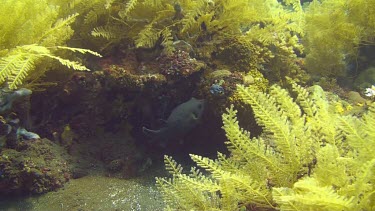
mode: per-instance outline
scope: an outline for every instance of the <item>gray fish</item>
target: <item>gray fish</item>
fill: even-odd
[[[204,100],[199,100],[193,97],[188,101],[179,105],[175,108],[173,110],[168,118],[165,122],[165,126],[157,130],[153,130],[143,127],[143,133],[149,136],[154,140],[158,140],[164,142],[173,139],[177,139],[181,138],[193,129],[200,121],[203,113],[204,107]],[[163,143],[160,144],[163,145]]]

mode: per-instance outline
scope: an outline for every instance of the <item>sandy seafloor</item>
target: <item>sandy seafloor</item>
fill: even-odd
[[[72,179],[61,188],[54,191],[42,194],[24,197],[0,198],[0,211],[150,211],[156,211],[163,210],[164,204],[160,194],[155,186],[155,177],[166,176],[164,169],[164,165],[154,164],[141,174],[133,178],[127,179],[106,176],[105,166],[99,161],[87,156],[101,150],[107,144],[113,144],[121,153],[123,149],[128,148],[131,141],[126,134],[118,133],[119,134],[106,133],[98,135],[88,141],[82,141],[81,145],[77,146],[77,156],[81,159],[81,164],[88,163],[96,163],[95,168],[88,169],[88,175],[77,179]]]
[[[103,176],[94,176],[92,175],[69,181],[63,188],[56,191],[37,196],[3,200],[0,201],[0,210],[9,211],[24,210],[47,211],[84,211],[92,210],[115,211],[130,211],[147,210],[154,211],[163,210],[163,203],[160,195],[154,185],[154,178],[150,176],[145,176],[133,179],[125,179],[111,178]]]

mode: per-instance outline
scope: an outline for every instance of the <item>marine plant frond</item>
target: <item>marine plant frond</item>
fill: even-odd
[[[52,28],[45,32],[40,38],[38,42],[38,44],[46,46],[56,45],[58,43],[51,43],[50,39],[51,40],[55,40],[50,37],[61,35],[64,33],[66,33],[66,30],[71,30],[69,26],[74,22],[76,18],[76,17],[80,14],[76,13],[65,18],[59,19],[56,21]]]
[[[337,121],[336,114],[331,112],[329,108],[329,104],[326,98],[325,92],[321,87],[317,86],[313,86],[309,88],[309,91],[303,88],[299,85],[294,82],[291,83],[293,91],[297,93],[297,97],[296,101],[300,106],[302,110],[306,116],[306,125],[310,128],[312,133],[314,133],[313,138],[323,143],[325,142],[333,144],[340,141],[337,135],[337,131],[335,127],[335,123],[331,121]]]
[[[85,27],[90,28],[90,29],[95,26],[97,26],[99,20],[103,17],[110,15],[111,7],[113,6],[114,0],[107,0],[105,1],[101,0],[97,0],[95,1],[86,1],[82,2],[79,4],[79,8],[77,8],[77,12],[84,15],[84,20],[83,18],[84,26]]]
[[[228,140],[227,145],[228,143],[228,147],[231,151],[232,146],[234,149],[232,153],[235,153],[239,141],[248,143],[251,141],[250,138],[250,134],[248,131],[242,130],[239,126],[236,115],[238,111],[234,110],[234,105],[231,105],[230,108],[227,108],[225,113],[222,116],[223,123],[223,127],[222,127],[225,131],[226,132],[226,136]],[[239,150],[241,150],[241,148],[239,145]]]
[[[192,207],[195,207],[199,210],[221,210],[216,207],[220,207],[220,203],[219,198],[215,190],[211,191],[205,191],[206,187],[205,185],[195,178],[188,177],[187,175],[181,175],[178,177],[173,177],[173,179],[156,178],[156,185],[163,196],[164,201],[169,205],[179,210],[188,210]]]
[[[191,32],[196,32],[200,31],[200,24],[202,24],[202,22],[198,21],[197,17],[198,18],[207,13],[208,2],[203,0],[200,0],[192,2],[188,0],[186,4],[182,4],[189,8],[189,10],[185,11],[185,15],[182,20],[182,26],[181,31],[182,33]]]
[[[332,188],[327,186],[323,187],[319,185],[319,183],[313,178],[307,177],[300,180],[294,184],[293,189],[281,187],[282,188],[274,188],[272,194],[273,198],[280,208],[282,210],[293,210],[297,211],[310,210],[328,210],[333,211],[352,210],[354,206],[353,198],[347,198],[336,193]]]
[[[74,48],[63,46],[46,47],[44,46],[34,44],[32,45],[26,45],[17,47],[20,51],[34,54],[46,57],[53,56],[53,52],[49,49],[57,48],[55,49],[62,49],[69,50],[74,52],[87,53],[91,53],[94,55],[98,56],[101,55],[93,51],[86,49]]]
[[[215,14],[214,12],[209,12],[211,13],[208,13],[200,15],[196,21],[196,23],[199,27],[200,26],[203,24],[205,25],[206,29],[206,30],[211,31],[213,32],[218,30],[218,28],[220,21],[216,20],[213,18]]]
[[[281,173],[279,174],[286,173],[274,155],[271,148],[268,148],[262,139],[250,139],[250,133],[240,128],[236,116],[237,111],[232,106],[226,110],[228,111],[222,115],[223,123],[223,129],[225,130],[228,141],[226,143],[228,148],[231,152],[233,157],[239,159],[243,159],[237,161],[242,162],[251,163],[256,162],[259,169],[262,169],[261,166],[267,166],[271,171]]]
[[[291,84],[293,89],[297,94],[297,98],[296,99],[298,103],[299,103],[305,114],[309,117],[313,117],[316,113],[318,109],[314,103],[309,96],[310,93],[305,89],[296,83],[292,82]]]
[[[213,160],[197,155],[190,154],[191,159],[195,162],[197,163],[197,165],[210,172],[214,178],[220,180],[224,172],[218,164],[218,163]]]
[[[161,36],[161,32],[152,27],[152,24],[150,24],[146,26],[145,27],[139,34],[135,41],[136,48],[137,47],[143,47],[150,48],[154,47],[154,46],[160,37]]]
[[[373,159],[368,161],[362,164],[361,169],[357,172],[356,177],[356,181],[350,186],[353,187],[354,192],[352,193],[355,199],[355,201],[360,201],[361,205],[360,206],[370,210],[374,208],[374,202],[375,195],[374,188],[375,188],[373,183],[375,180],[375,158]]]
[[[105,0],[105,7],[106,9],[110,9],[110,8],[115,1],[116,0]]]
[[[23,53],[19,53],[17,54],[9,55],[9,56],[1,58],[0,61],[0,84],[4,83],[6,80],[8,83],[8,85],[10,89],[15,89],[20,85],[21,85],[23,81],[29,73],[31,71],[35,68],[35,62],[40,58],[38,55]]]
[[[279,86],[271,86],[270,89],[270,95],[271,95],[275,98],[283,112],[287,115],[289,120],[293,122],[300,119],[301,115],[302,115],[300,107],[295,103],[293,99],[290,95],[287,90],[283,89]]]
[[[196,20],[194,16],[189,16],[187,17],[182,20],[182,24],[183,26],[181,30],[182,33],[184,33],[188,31],[192,28],[194,27],[196,28],[198,27],[196,23]]]
[[[17,69],[16,65],[22,63],[23,61],[23,55],[21,54],[17,54],[19,55],[12,55],[5,57],[1,57],[0,60],[0,84],[4,83],[7,79],[9,75],[13,72],[17,70]]]
[[[175,161],[174,161],[172,157],[165,155],[164,158],[165,167],[168,172],[173,175],[177,175],[181,174],[183,169],[182,166]]]
[[[267,208],[273,207],[270,197],[270,191],[266,188],[264,184],[261,184],[257,181],[253,180],[250,176],[237,173],[238,174],[234,174],[226,172],[223,175],[220,181],[221,186],[221,192],[223,195],[223,201],[231,201],[231,199],[235,199],[239,202],[245,203],[252,204],[259,207],[269,207]]]
[[[371,159],[375,158],[371,150],[375,147],[375,128],[374,130],[375,124],[375,103],[372,103],[369,107],[367,112],[363,115],[361,119],[351,116],[344,116],[339,118],[339,128],[345,135],[348,144],[356,150],[361,158]]]
[[[367,138],[370,140],[375,140],[375,102],[374,102],[369,106],[368,111],[363,117],[362,119],[365,126],[365,130],[367,131]]]
[[[184,202],[184,197],[179,194],[179,187],[174,184],[174,179],[167,179],[156,177],[156,186],[162,195],[164,202],[166,203],[170,206],[176,207],[180,207],[181,201]]]
[[[320,148],[316,156],[317,164],[314,173],[314,177],[321,185],[326,186],[332,185],[338,189],[343,187],[349,183],[346,172],[347,167],[344,162],[340,162],[341,156],[338,148],[334,145],[328,144],[321,148]]]
[[[96,11],[92,10],[90,11],[86,14],[84,19],[84,23],[87,24],[97,23],[99,16]]]
[[[86,54],[88,53],[98,57],[102,57],[102,55],[94,51],[87,49],[80,48],[76,48],[64,46],[56,46],[56,48],[61,49],[68,50],[74,52],[78,52],[82,54]]]
[[[250,165],[251,166],[247,165],[250,163],[244,163],[243,160],[237,160],[234,156],[228,157],[224,154],[219,152],[217,154],[217,161],[220,166],[223,170],[231,173],[235,173],[239,171],[239,169],[243,169],[245,171],[246,171],[245,169],[250,169],[253,167]],[[255,164],[256,167],[260,167],[259,163],[252,162],[251,164]],[[261,175],[265,172],[259,172],[259,175]],[[246,164],[246,168],[245,166]]]
[[[75,61],[67,60],[69,59],[64,59],[60,57],[52,55],[44,55],[44,56],[54,59],[58,61],[63,65],[69,68],[71,68],[75,70],[79,70],[83,71],[84,70],[89,71],[89,69],[80,63]]]
[[[308,122],[309,126],[314,128],[312,129],[315,133],[315,136],[319,139],[324,143],[337,144],[340,139],[337,139],[337,133],[338,131],[336,127],[338,119],[338,114],[330,110],[330,104],[328,103],[326,94],[324,90],[319,86],[315,85],[310,88],[310,98],[316,106],[317,110],[314,117],[310,119],[313,121]]]
[[[123,19],[125,19],[131,11],[131,9],[132,11],[137,4],[138,2],[138,0],[128,0],[128,2],[126,4],[124,9],[120,11],[118,15]]]
[[[295,12],[296,11],[302,11],[302,6],[300,1],[298,0],[283,0],[283,2],[287,5],[292,5],[292,6]]]
[[[162,38],[162,42],[161,44],[163,47],[163,51],[166,55],[170,55],[172,54],[174,50],[173,41],[172,32],[169,28],[165,28],[161,33]]]
[[[0,83],[7,81],[10,89],[15,89],[22,84],[31,71],[35,71],[35,64],[43,58],[50,58],[58,61],[65,66],[72,68],[76,70],[88,70],[88,68],[78,62],[65,59],[55,55],[53,51],[46,47],[34,44],[35,45],[29,45],[19,46],[11,51],[6,56],[1,58],[0,63]],[[69,50],[74,52],[87,53],[92,54],[96,56],[101,56],[97,53],[88,49],[74,48],[62,46],[57,46],[53,48],[60,49]],[[42,74],[43,72],[41,69],[40,71]]]
[[[264,128],[264,134],[268,136],[276,143],[277,147],[284,154],[285,158],[291,162],[295,160],[295,146],[293,134],[290,134],[290,128],[287,116],[282,110],[280,113],[280,107],[277,103],[274,97],[270,95],[261,93],[256,91],[250,87],[245,87],[242,85],[237,85],[237,90],[238,94],[243,102],[251,106],[255,116],[257,123]]]
[[[213,180],[206,177],[201,174],[197,175],[198,176],[192,177],[184,174],[180,174],[182,175],[179,175],[179,180],[185,180],[183,181],[194,187],[198,190],[202,192],[202,191],[205,192],[205,191],[209,192],[214,193],[220,189],[219,185],[214,181]]]
[[[367,132],[361,128],[365,126],[361,120],[354,118],[350,116],[339,117],[339,127],[345,135],[348,140],[348,144],[354,148],[358,150],[360,150],[361,153],[368,154],[372,152],[371,148],[367,146],[369,139],[366,138]]]
[[[41,58],[45,55],[51,55],[50,51],[46,48],[42,46],[34,45],[26,45],[22,46],[19,46],[15,49],[14,49],[5,56],[0,59],[0,84],[7,81],[10,89],[16,89],[23,81],[29,73],[31,71],[35,68],[35,63]]]
[[[22,84],[22,82],[27,76],[31,70],[35,68],[34,62],[38,59],[38,57],[33,55],[28,55],[30,56],[26,57],[21,61],[19,63],[17,68],[18,70],[17,72],[13,72],[13,74],[9,75],[9,79],[10,83],[8,84],[10,89],[16,89],[17,87],[18,86]]]
[[[91,31],[91,35],[95,37],[102,37],[108,40],[115,39],[113,38],[117,38],[117,36],[111,29],[111,28],[103,26],[100,26],[95,28]]]

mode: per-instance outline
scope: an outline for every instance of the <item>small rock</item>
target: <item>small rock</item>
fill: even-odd
[[[108,168],[108,170],[112,172],[118,172],[122,170],[124,166],[125,163],[124,160],[120,159],[115,159],[117,160],[113,160],[109,163]]]
[[[74,168],[76,169],[72,169],[72,178],[75,179],[81,178],[88,175],[88,171],[87,171],[83,169],[82,169]]]
[[[253,76],[248,74],[244,76],[243,77],[243,82],[245,86],[247,86],[253,84],[254,84],[255,81]]]
[[[366,103],[366,99],[363,98],[359,93],[354,91],[350,91],[348,94],[348,100],[355,104],[362,104]]]

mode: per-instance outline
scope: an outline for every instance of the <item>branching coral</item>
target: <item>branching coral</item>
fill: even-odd
[[[327,100],[324,92],[318,85],[307,90],[292,82],[293,91],[297,94],[296,102],[291,98],[286,90],[274,85],[270,89],[269,94],[259,92],[250,87],[238,86],[238,96],[246,105],[251,106],[258,124],[263,127],[263,133],[258,137],[250,138],[250,133],[240,128],[236,116],[236,112],[231,106],[223,116],[224,129],[228,140],[227,144],[231,154],[229,158],[218,152],[218,158],[214,160],[195,155],[190,156],[198,165],[209,173],[203,174],[193,167],[189,175],[184,174],[181,166],[167,156],[165,157],[166,169],[173,175],[173,179],[157,178],[157,184],[162,193],[167,204],[173,210],[268,210],[272,209],[291,210],[350,210],[373,209],[374,175],[374,154],[367,151],[374,147],[375,133],[374,127],[375,104],[371,105],[367,114],[360,118],[349,116],[342,116],[338,113],[330,112],[330,104]]]

